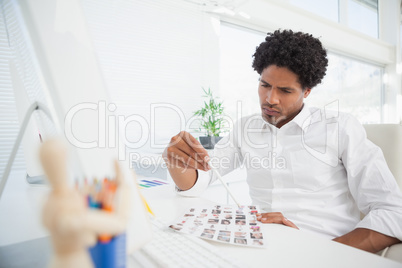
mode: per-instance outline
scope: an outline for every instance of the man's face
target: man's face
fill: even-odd
[[[261,75],[258,90],[262,114],[265,121],[279,128],[294,118],[300,111],[303,105],[303,99],[307,97],[311,91],[311,89],[306,89],[303,91],[302,87],[298,81],[298,76],[287,68],[274,65],[271,65],[264,69]]]

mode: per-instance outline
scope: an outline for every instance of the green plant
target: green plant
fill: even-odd
[[[223,102],[218,102],[217,97],[215,98],[209,87],[207,91],[203,88],[202,88],[205,94],[203,97],[208,99],[208,101],[204,101],[204,107],[194,112],[194,116],[199,116],[201,121],[200,126],[201,124],[200,131],[202,126],[207,136],[219,136],[221,133],[226,131],[226,127],[225,127],[223,118],[224,112]]]

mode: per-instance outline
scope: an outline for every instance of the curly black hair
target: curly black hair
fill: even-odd
[[[291,30],[276,30],[275,32],[267,34],[265,41],[258,46],[253,56],[254,58],[252,66],[260,75],[267,66],[274,65],[281,67],[286,67],[297,75],[298,75],[299,81],[303,89],[312,88],[321,82],[326,73],[328,63],[327,54],[320,41],[312,36],[313,35],[300,32],[294,32]]]

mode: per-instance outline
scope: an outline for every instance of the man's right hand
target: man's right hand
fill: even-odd
[[[170,173],[177,186],[182,190],[187,190],[193,186],[197,179],[197,175],[196,170],[208,171],[210,168],[208,164],[209,158],[207,151],[203,147],[192,135],[185,131],[181,131],[180,133],[173,137],[163,153],[163,158],[166,163]]]
[[[170,142],[163,154],[165,161],[168,165],[168,167],[177,167],[187,169],[199,169],[205,171],[209,170],[208,162],[209,158],[207,151],[203,147],[192,135],[185,131],[181,131],[180,133],[173,137],[172,137]]]

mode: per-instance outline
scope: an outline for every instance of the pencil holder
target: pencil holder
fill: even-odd
[[[126,235],[124,232],[123,234],[113,237],[110,241],[105,243],[97,241],[97,244],[90,248],[89,249],[90,254],[93,261],[94,267],[99,268],[126,268]]]

